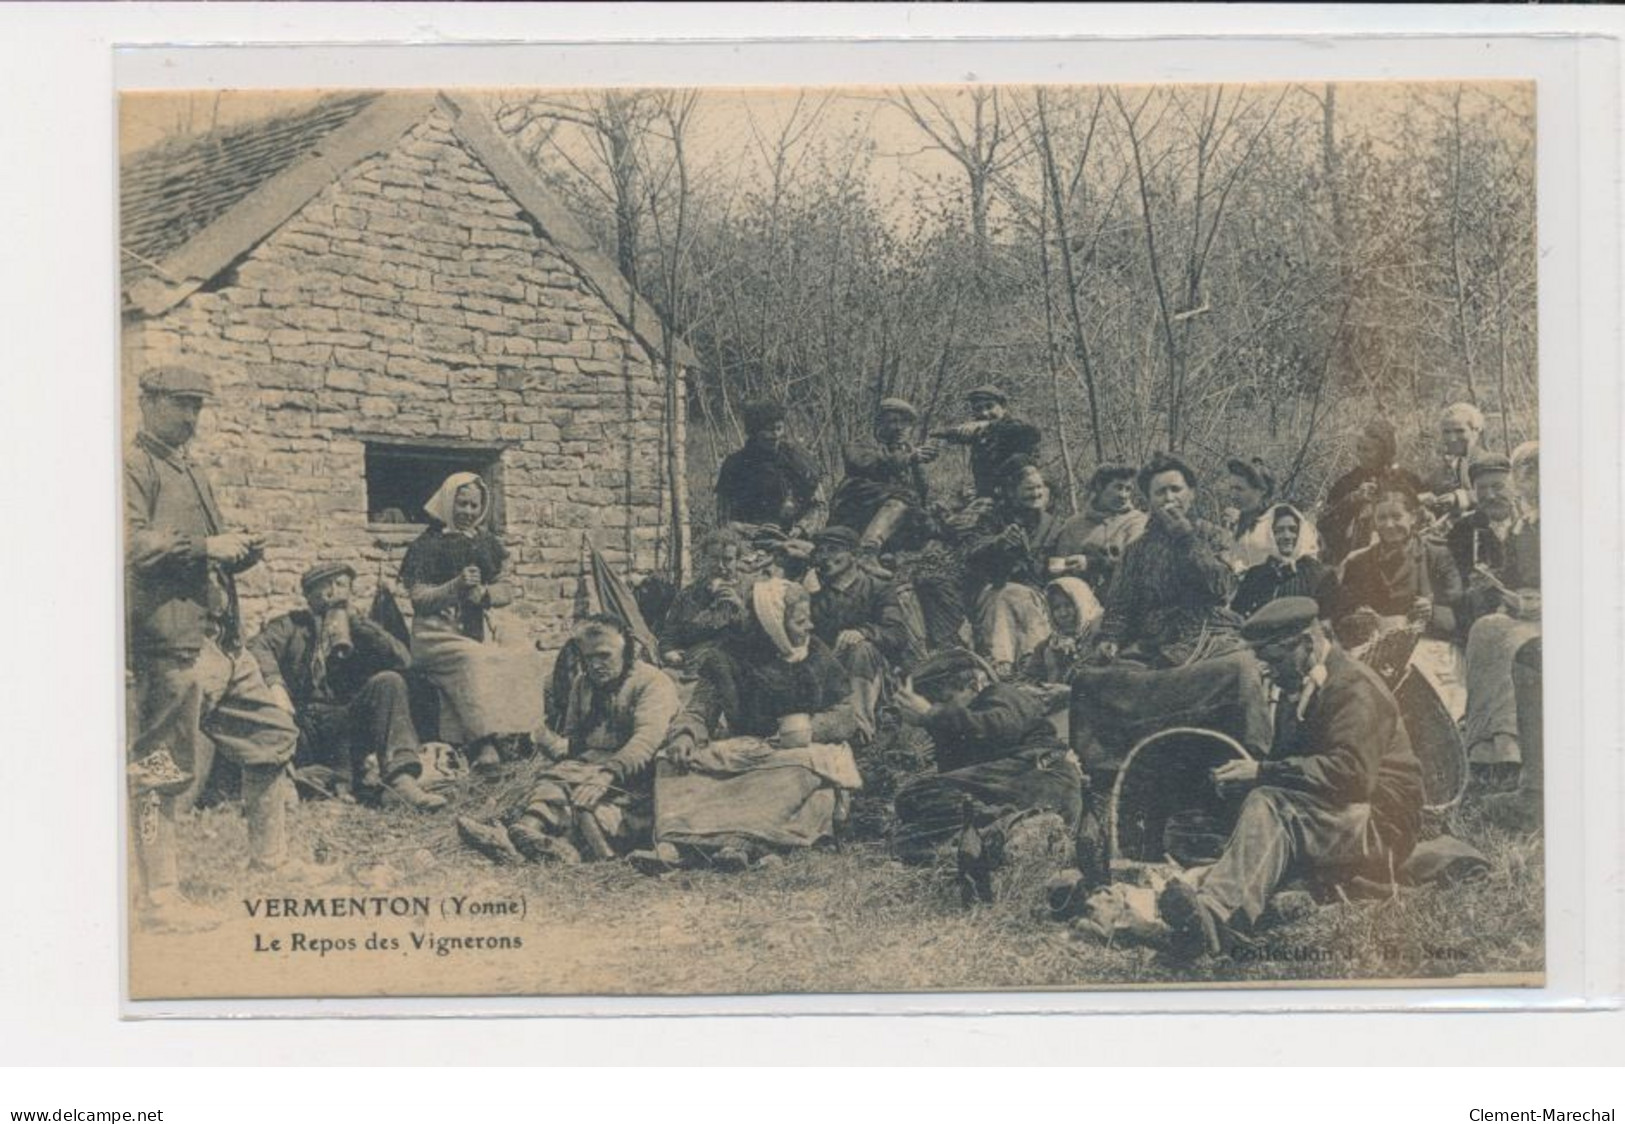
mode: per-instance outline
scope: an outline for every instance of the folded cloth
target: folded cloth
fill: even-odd
[[[774,847],[806,847],[833,836],[848,807],[847,791],[862,785],[850,748],[843,744],[817,744],[797,749],[780,749],[764,739],[743,737],[713,742],[699,750],[689,766],[681,769],[662,759],[655,762],[655,841],[703,847],[726,845],[741,837]]]
[[[800,748],[779,748],[766,738],[736,737],[711,742],[694,753],[688,766],[691,770],[720,776],[733,775],[759,769],[794,767],[807,769],[840,788],[854,790],[862,787],[862,781],[850,747],[844,743],[816,743]]]

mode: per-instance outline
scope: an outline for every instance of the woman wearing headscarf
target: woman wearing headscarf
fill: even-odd
[[[1378,417],[1368,422],[1354,441],[1355,466],[1332,484],[1319,518],[1328,563],[1336,567],[1352,551],[1370,545],[1375,534],[1373,507],[1378,490],[1385,483],[1420,493],[1423,485],[1415,474],[1397,464],[1397,440],[1393,424]]]
[[[1269,559],[1275,551],[1272,501],[1276,488],[1275,479],[1262,460],[1256,457],[1249,460],[1232,459],[1227,462],[1227,491],[1230,507],[1227,513],[1231,534],[1228,557],[1233,570],[1239,575]],[[1298,537],[1305,554],[1319,556],[1320,540],[1316,527],[1300,516]]]
[[[1032,683],[1052,685],[1070,684],[1074,669],[1092,653],[1094,631],[1104,615],[1104,609],[1091,587],[1081,577],[1065,576],[1051,581],[1046,588],[1045,597],[1051,628],[1049,636],[1031,653],[1023,668],[1023,679]]]
[[[1269,524],[1272,534],[1271,557],[1246,571],[1241,580],[1231,606],[1235,613],[1244,618],[1271,601],[1288,596],[1308,596],[1321,602],[1323,613],[1328,608],[1333,572],[1308,549],[1304,528],[1311,526],[1298,509],[1289,504],[1278,504],[1269,512]]]
[[[749,593],[753,624],[745,635],[700,650],[691,666],[699,679],[686,705],[673,723],[655,778],[656,850],[634,856],[646,870],[686,864],[739,869],[769,850],[805,847],[832,836],[847,807],[846,791],[861,785],[848,743],[857,729],[848,676],[827,646],[813,634],[809,595],[801,585],[779,577],[756,582]]]
[[[486,525],[491,507],[489,490],[478,474],[465,472],[451,474],[423,507],[431,526],[408,547],[399,575],[414,607],[411,649],[414,670],[437,688],[441,698],[440,735],[442,740],[462,745],[474,766],[487,771],[500,763],[489,718],[485,668],[486,612],[512,602],[512,588],[500,579],[507,551]]]

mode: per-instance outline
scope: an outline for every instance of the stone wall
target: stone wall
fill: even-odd
[[[392,578],[414,529],[368,524],[363,442],[374,437],[501,447],[506,542],[522,597],[512,610],[530,635],[550,648],[562,643],[578,592],[583,532],[623,574],[638,578],[665,559],[667,514],[663,370],[566,258],[557,253],[488,171],[460,144],[443,109],[435,109],[388,153],[352,167],[213,284],[156,319],[127,321],[124,344],[127,433],[135,432],[135,376],[157,362],[184,362],[211,372],[220,396],[205,414],[194,452],[209,469],[228,521],[269,534],[268,560],[241,580],[247,627],[299,602],[297,575],[317,558],[345,558],[357,564],[365,597],[381,572]]]

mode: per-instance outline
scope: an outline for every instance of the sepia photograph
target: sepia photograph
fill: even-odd
[[[127,996],[140,1000],[459,996],[676,996],[1402,986],[1539,988],[1546,981],[1535,82],[1447,81],[1128,85],[130,91],[119,94],[118,178]]]

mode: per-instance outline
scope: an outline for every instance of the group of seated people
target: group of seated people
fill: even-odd
[[[1256,459],[1228,462],[1226,525],[1197,516],[1199,480],[1180,458],[1158,453],[1140,468],[1106,464],[1090,478],[1085,511],[1060,519],[1037,462],[1038,430],[1009,416],[1002,391],[988,385],[973,392],[973,421],[914,446],[915,409],[899,399],[881,402],[874,443],[846,450],[846,474],[828,503],[810,458],[786,437],[782,410],[751,407],[746,447],[724,462],[717,486],[720,523],[699,545],[697,579],[668,598],[648,602],[659,650],[641,653],[620,621],[595,617],[578,626],[575,692],[538,745],[557,756],[525,811],[505,825],[460,821],[465,840],[503,862],[629,854],[643,870],[702,864],[735,870],[771,852],[833,838],[859,778],[852,755],[893,719],[928,734],[937,771],[905,782],[893,799],[893,850],[906,861],[928,858],[970,826],[1041,809],[1075,829],[1089,816],[1090,774],[1112,769],[1130,743],[1155,729],[1194,724],[1233,733],[1252,758],[1221,769],[1218,784],[1253,786],[1225,859],[1204,890],[1169,897],[1170,920],[1209,938],[1256,918],[1271,890],[1303,862],[1362,869],[1381,857],[1389,879],[1416,840],[1424,798],[1418,765],[1389,682],[1355,656],[1395,631],[1445,647],[1458,661],[1466,741],[1481,784],[1506,786],[1520,756],[1512,661],[1539,635],[1538,451],[1532,442],[1501,458],[1478,445],[1482,417],[1465,405],[1444,412],[1442,466],[1428,480],[1397,465],[1393,427],[1375,420],[1358,435],[1355,467],[1334,483],[1318,519],[1277,495],[1273,475]],[[955,511],[930,503],[921,466],[939,456],[938,441],[971,444],[974,488]],[[1538,761],[1507,798],[1538,818]],[[1449,695],[1449,674],[1427,665],[1436,691]]]
[[[862,782],[855,756],[891,722],[926,733],[937,770],[902,784],[893,801],[895,853],[922,862],[965,834],[1035,810],[1053,813],[1074,833],[1090,818],[1090,786],[1143,734],[1189,724],[1231,733],[1251,755],[1218,771],[1217,784],[1252,787],[1225,853],[1198,887],[1183,881],[1163,897],[1167,923],[1209,952],[1258,917],[1274,888],[1301,865],[1404,861],[1421,822],[1421,776],[1389,683],[1351,654],[1398,630],[1441,645],[1459,664],[1466,744],[1484,782],[1514,789],[1527,822],[1539,812],[1538,762],[1514,785],[1521,753],[1512,664],[1539,634],[1538,451],[1531,442],[1507,458],[1483,451],[1478,411],[1458,405],[1444,412],[1442,466],[1424,478],[1397,465],[1394,428],[1375,420],[1357,437],[1354,468],[1334,483],[1316,518],[1284,497],[1260,460],[1228,461],[1223,524],[1201,517],[1198,474],[1179,457],[1158,453],[1141,466],[1103,464],[1089,477],[1083,511],[1063,518],[1039,464],[1040,431],[1010,414],[1003,390],[987,384],[969,394],[970,420],[915,442],[919,412],[900,398],[880,402],[873,440],[845,450],[845,475],[828,500],[811,458],[788,438],[782,408],[757,404],[746,410],[747,444],[723,463],[717,484],[718,524],[700,543],[695,581],[647,604],[658,645],[648,651],[626,619],[600,613],[577,623],[528,746],[543,758],[524,797],[502,821],[457,820],[464,842],[500,863],[629,859],[650,873],[694,865],[737,870],[776,852],[833,841]],[[301,762],[330,764],[354,793],[390,793],[413,808],[433,812],[447,801],[421,784],[419,684],[432,689],[439,739],[460,746],[476,773],[499,774],[505,754],[490,715],[486,612],[513,599],[484,481],[467,473],[452,475],[425,505],[431,527],[409,548],[399,576],[414,610],[409,636],[349,610],[354,567],[323,563],[303,576],[308,607],[273,619],[248,645],[273,696],[299,725]],[[972,485],[954,506],[931,501],[924,469],[946,445],[969,446]]]

